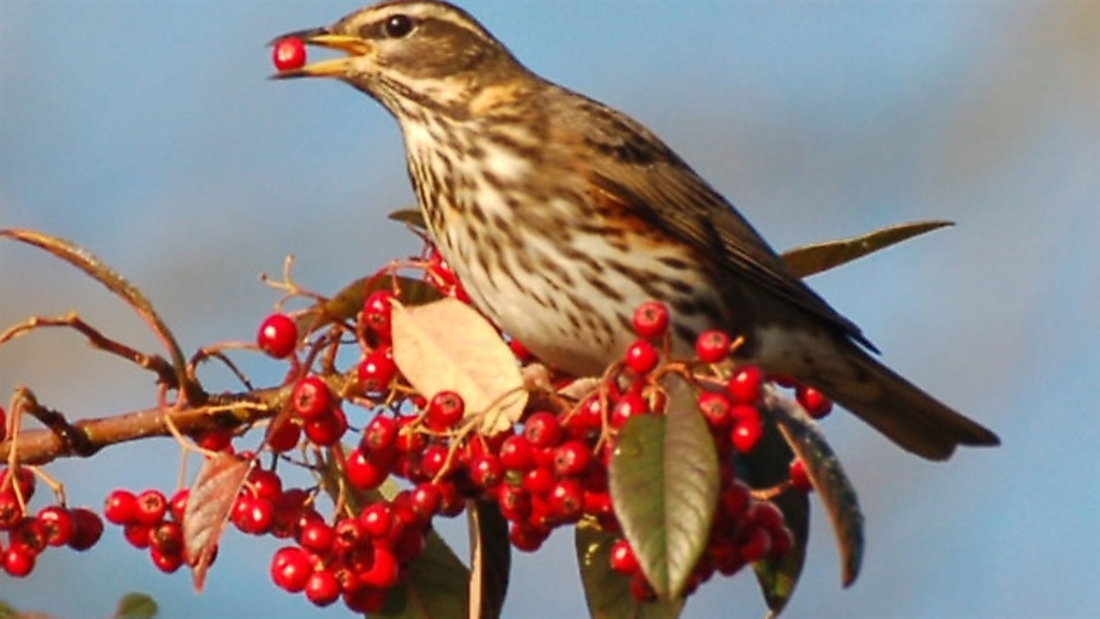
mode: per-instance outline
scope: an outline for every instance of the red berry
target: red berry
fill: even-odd
[[[370,615],[381,611],[388,596],[388,590],[364,586],[356,579],[356,589],[349,591],[344,589],[343,600],[348,609],[353,612],[366,615]]]
[[[435,484],[439,487],[441,494],[441,499],[439,511],[440,515],[450,518],[455,517],[463,512],[465,508],[465,499],[460,493],[456,484],[449,482],[438,482]]]
[[[316,376],[306,376],[296,384],[291,397],[292,406],[296,414],[305,421],[324,415],[333,409],[333,399],[332,394],[327,385],[322,379]]]
[[[707,330],[698,336],[695,344],[696,354],[701,361],[705,363],[718,363],[726,359],[730,355],[731,340],[730,336],[725,332],[718,330]]]
[[[341,589],[336,577],[333,572],[326,570],[312,572],[305,586],[305,593],[307,598],[315,605],[319,607],[324,607],[332,604],[340,597]]]
[[[765,528],[757,526],[749,529],[747,533],[747,538],[742,544],[739,550],[742,560],[748,563],[756,562],[768,556],[771,549],[771,536]]]
[[[612,569],[621,574],[626,575],[632,575],[638,571],[640,566],[634,553],[626,539],[619,539],[612,547],[610,554],[610,565]]]
[[[178,552],[174,553],[163,552],[154,546],[150,546],[150,557],[153,563],[158,569],[164,573],[169,574],[173,573],[179,569],[183,562],[182,554]]]
[[[624,360],[627,367],[639,375],[646,374],[653,370],[658,364],[660,359],[660,355],[656,348],[650,343],[644,340],[639,340],[631,344],[626,351]]]
[[[298,445],[301,437],[301,427],[286,417],[281,423],[277,429],[268,436],[267,446],[275,453],[284,453],[293,449]]]
[[[350,483],[355,487],[361,490],[373,489],[379,487],[389,475],[389,470],[386,466],[375,463],[360,449],[355,449],[347,455],[345,473]]]
[[[225,450],[229,447],[233,438],[233,431],[228,429],[213,429],[201,433],[197,438],[197,442],[200,447],[208,451],[217,452]]]
[[[306,51],[305,44],[300,39],[293,37],[288,37],[277,42],[274,47],[273,54],[273,62],[275,67],[280,71],[298,69],[305,65],[306,59]]]
[[[238,498],[232,514],[233,523],[243,532],[254,535],[262,535],[271,531],[275,521],[275,509],[273,503],[266,499],[252,497],[244,494]]]
[[[549,494],[550,506],[554,515],[560,520],[566,522],[573,522],[580,518],[584,504],[584,491],[579,481],[572,479],[566,479],[557,482],[551,489]]]
[[[17,578],[21,578],[30,574],[33,570],[35,566],[36,554],[22,546],[14,544],[3,550],[2,557],[3,568],[10,575]]]
[[[150,533],[150,546],[161,553],[168,555],[181,555],[183,550],[183,534],[181,524],[170,521],[166,521],[155,527]]]
[[[95,512],[85,508],[75,508],[70,510],[74,523],[74,534],[68,543],[69,547],[77,551],[83,551],[95,545],[101,537],[103,530],[103,522]]]
[[[809,415],[815,419],[820,419],[828,415],[832,409],[832,402],[823,394],[818,390],[812,387],[804,385],[799,385],[796,390],[795,396],[797,401],[806,411]]]
[[[487,489],[499,483],[503,475],[503,471],[498,457],[491,454],[483,454],[474,458],[469,467],[470,477],[471,481],[482,488]]]
[[[9,530],[18,524],[24,515],[23,510],[14,492],[10,490],[0,491],[0,530]]]
[[[630,589],[632,597],[639,602],[649,602],[656,599],[656,593],[646,579],[644,573],[639,571],[631,578]]]
[[[513,546],[519,550],[526,552],[533,552],[539,549],[549,535],[549,530],[539,527],[534,527],[527,525],[518,523],[514,523],[510,526],[509,533],[509,538]]]
[[[737,423],[732,432],[731,437],[731,441],[738,452],[745,454],[750,453],[754,450],[762,435],[763,431],[762,423],[758,421],[744,420]]]
[[[368,586],[385,589],[396,585],[400,576],[398,560],[393,552],[383,546],[375,546],[374,551],[374,559],[369,569],[359,574],[360,582]]]
[[[391,336],[392,302],[395,298],[394,294],[387,290],[379,290],[369,295],[364,304],[363,320],[367,328],[382,340],[388,342]]]
[[[741,366],[736,370],[727,383],[727,387],[735,404],[755,405],[759,399],[762,391],[763,374],[757,366]]]
[[[572,440],[564,443],[555,450],[553,463],[555,471],[559,477],[579,475],[587,470],[592,460],[592,451],[583,441]]]
[[[36,485],[36,479],[33,473],[30,469],[23,467],[18,467],[14,476],[14,481],[18,488],[19,493],[24,501],[29,501],[33,497]],[[0,491],[13,491],[11,469],[6,467],[0,470]]]
[[[124,525],[136,521],[138,509],[137,501],[135,495],[130,491],[123,489],[116,489],[107,496],[104,507],[104,515],[107,520],[113,524],[120,525]]]
[[[270,572],[274,583],[279,587],[291,593],[297,593],[304,589],[313,570],[310,559],[307,553],[298,547],[283,547],[274,554],[270,568]]]
[[[621,429],[628,419],[635,416],[645,414],[649,412],[649,405],[639,393],[628,393],[619,398],[615,403],[611,411],[609,422],[612,428]]]
[[[177,491],[169,501],[169,513],[176,522],[182,523],[190,491],[187,487]]]
[[[501,484],[498,491],[497,500],[501,513],[508,521],[517,522],[524,520],[531,512],[531,503],[529,494],[521,488],[507,484]]]
[[[57,547],[66,545],[72,537],[75,527],[72,515],[67,509],[57,505],[53,505],[43,508],[37,515],[37,520],[43,527],[46,533],[46,538],[48,545]]]
[[[398,369],[392,357],[392,347],[384,346],[375,349],[368,353],[358,367],[357,374],[360,387],[366,393],[381,393],[386,391],[393,380],[397,375]]]
[[[511,436],[504,442],[500,450],[499,457],[502,465],[506,470],[513,471],[525,471],[534,466],[534,449],[525,435],[520,434]]]
[[[746,516],[746,520],[768,531],[775,531],[784,527],[784,517],[782,512],[777,505],[769,501],[753,502]]]
[[[794,540],[793,533],[786,527],[781,528],[770,532],[771,540],[771,559],[779,559],[786,555],[794,546]]]
[[[429,521],[438,511],[442,500],[442,494],[439,488],[434,483],[425,483],[419,485],[413,489],[410,495],[410,505],[413,511],[425,522]]]
[[[803,461],[798,457],[791,462],[789,475],[794,488],[801,491],[808,492],[812,490],[813,486],[810,480]]]
[[[524,435],[533,447],[545,447],[557,445],[561,439],[561,427],[557,416],[552,413],[543,411],[535,413],[529,417],[525,425]]]
[[[396,445],[398,451],[405,454],[411,454],[420,453],[427,445],[427,436],[413,428],[416,421],[416,416],[403,416],[398,421],[399,428]]]
[[[719,429],[726,428],[733,422],[733,418],[731,414],[731,404],[730,400],[720,393],[712,392],[701,392],[697,398],[699,410],[702,412],[711,428]]]
[[[298,343],[298,336],[297,327],[293,319],[283,314],[273,314],[264,319],[257,332],[256,341],[260,349],[270,356],[277,359],[285,358],[293,353]]]
[[[426,417],[427,424],[430,429],[439,432],[453,428],[463,416],[465,412],[464,401],[460,395],[452,391],[441,391],[434,396],[429,405]]]
[[[720,495],[720,503],[723,513],[731,518],[736,519],[740,518],[750,504],[751,494],[750,488],[744,483],[740,481],[735,481],[728,487],[723,490]]]
[[[373,538],[383,538],[389,534],[393,520],[390,505],[384,502],[377,502],[372,504],[362,511],[359,517],[360,521],[364,526],[369,535]]]
[[[327,552],[332,548],[335,537],[334,529],[326,523],[322,521],[310,522],[302,526],[297,536],[297,540],[300,546],[315,553],[321,554]]]
[[[136,522],[150,526],[154,526],[164,519],[168,507],[167,500],[162,492],[155,489],[147,489],[139,494],[136,498],[136,508],[135,518]]]
[[[398,440],[399,424],[393,417],[378,415],[370,422],[364,432],[361,443],[364,448],[371,452],[384,452],[395,448]]]
[[[31,517],[25,517],[9,532],[9,538],[11,546],[22,546],[35,555],[39,554],[48,546],[47,531],[42,522],[35,518]]]
[[[635,332],[639,337],[651,340],[662,336],[667,330],[670,320],[669,311],[664,304],[654,301],[648,301],[638,306],[633,317],[633,327]]]
[[[423,452],[420,464],[422,474],[429,479],[434,479],[444,471],[444,467],[448,465],[447,460],[449,452],[448,447],[436,444],[430,446]]]
[[[134,547],[140,549],[147,548],[151,543],[151,538],[152,526],[136,522],[132,522],[125,525],[123,530],[124,536],[128,543]]]
[[[247,483],[255,497],[272,501],[277,500],[282,493],[282,480],[274,471],[256,468],[249,473]]]
[[[343,411],[339,408],[334,408],[330,414],[324,415],[307,420],[303,426],[303,430],[308,440],[312,443],[319,446],[331,446],[336,444],[348,430],[347,420]]]
[[[522,483],[525,490],[532,494],[539,495],[547,494],[553,486],[554,482],[554,474],[550,468],[546,467],[538,467],[528,471],[525,475]]]

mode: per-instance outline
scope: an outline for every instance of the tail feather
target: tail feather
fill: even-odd
[[[904,449],[931,460],[946,460],[959,445],[982,446],[995,446],[1001,444],[998,436],[980,424],[964,416],[932,397],[855,346],[851,346],[846,357],[854,363],[856,371],[838,380],[831,380],[827,377],[807,377],[806,382],[816,387],[836,402],[871,425]]]

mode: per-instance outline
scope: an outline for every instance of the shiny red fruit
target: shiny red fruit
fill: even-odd
[[[292,37],[288,37],[277,42],[274,47],[273,54],[273,62],[275,67],[280,71],[292,70],[300,68],[305,65],[306,59],[306,51],[305,44],[299,39]]]

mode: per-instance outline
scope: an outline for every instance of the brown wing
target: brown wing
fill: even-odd
[[[667,146],[643,126],[624,115],[589,99],[568,97],[557,99],[569,101],[567,109],[560,109],[554,120],[557,130],[573,133],[573,138],[606,155],[597,168],[592,166],[587,170],[589,182],[635,211],[639,217],[662,228],[669,234],[711,256],[717,256],[722,267],[821,318],[869,349],[877,351],[855,324],[843,317],[787,269],[782,260],[745,219]]]

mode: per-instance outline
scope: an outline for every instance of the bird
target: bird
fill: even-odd
[[[875,348],[859,329],[807,286],[736,209],[654,133],[624,113],[538,76],[463,8],[435,0],[391,0],[368,6],[324,27],[296,31],[279,37],[341,52],[341,56],[278,71],[272,78],[335,78],[375,99],[397,120],[402,133],[409,176],[432,242],[454,271],[476,308],[543,362],[574,376],[599,376],[636,340],[631,321],[635,308],[650,299],[664,303],[671,312],[671,352],[690,358],[697,335],[715,327],[742,338],[733,353],[735,360],[813,386],[908,451],[931,460],[946,460],[958,446],[995,446],[1001,441],[993,432],[932,397],[880,362]]]

